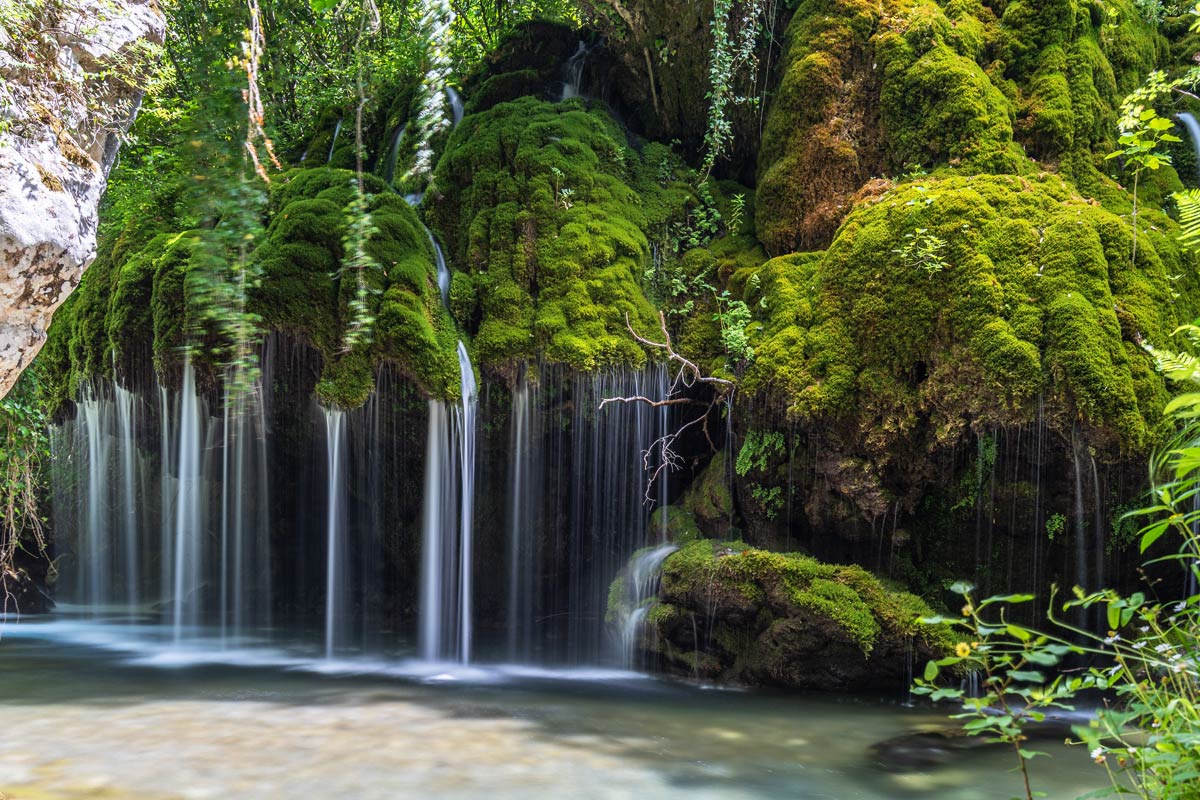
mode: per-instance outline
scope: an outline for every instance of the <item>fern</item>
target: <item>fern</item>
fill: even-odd
[[[1200,247],[1200,189],[1190,189],[1173,194],[1179,213],[1179,220],[1182,230],[1177,240],[1186,248],[1195,250]]]

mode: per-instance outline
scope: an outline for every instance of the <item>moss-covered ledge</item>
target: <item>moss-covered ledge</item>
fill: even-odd
[[[666,671],[704,679],[808,689],[900,689],[910,678],[911,664],[945,656],[954,646],[944,631],[920,625],[917,619],[934,613],[918,596],[891,589],[861,567],[829,565],[798,553],[776,553],[749,547],[743,543],[700,540],[685,544],[663,562],[660,594],[646,602],[645,621],[636,638],[636,647]],[[629,617],[630,608],[624,607],[626,573],[615,581],[609,615],[614,625]]]
[[[363,404],[372,391],[377,367],[391,364],[428,396],[454,398],[459,392],[459,368],[455,351],[458,334],[438,291],[433,248],[416,212],[381,181],[368,175],[369,211],[376,231],[366,246],[382,270],[368,277],[373,289],[369,310],[375,321],[371,340],[345,352],[342,342],[355,289],[354,280],[338,277],[354,172],[326,167],[291,171],[273,181],[266,229],[249,257],[262,272],[261,282],[250,290],[250,310],[261,316],[263,332],[281,332],[318,350],[324,362],[316,392],[323,403],[350,408]],[[81,287],[56,314],[41,366],[55,409],[74,397],[89,378],[148,372],[144,357],[152,354],[154,370],[165,384],[172,384],[187,344],[205,340],[203,316],[195,306],[190,286],[201,240],[196,231],[148,233],[134,237],[118,234],[119,248],[108,244],[82,281]],[[203,372],[217,373],[207,347],[193,347],[193,360]]]

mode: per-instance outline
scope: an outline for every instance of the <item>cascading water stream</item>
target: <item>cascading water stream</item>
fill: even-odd
[[[333,134],[331,138],[329,149],[327,155],[327,164],[331,163],[333,158],[338,137],[343,124],[343,119],[339,118],[336,123]]]
[[[584,42],[580,41],[575,52],[564,64],[562,90],[559,101],[565,101],[569,99],[583,96],[581,91],[584,68],[590,51]]]
[[[199,608],[194,595],[200,588],[202,550],[201,447],[201,402],[196,390],[194,369],[189,358],[185,361],[180,400],[178,458],[178,488],[175,500],[174,557],[172,613],[173,617],[173,639],[178,644],[183,640],[185,626],[194,627],[199,621]]]
[[[452,116],[452,122],[455,127],[462,121],[464,114],[464,106],[460,95],[454,88],[448,86],[445,91],[451,108]]]
[[[136,608],[139,598],[139,542],[138,507],[136,499],[136,485],[137,481],[135,435],[136,409],[137,399],[133,393],[118,385],[114,389],[114,399],[116,408],[120,482],[120,496],[118,521],[123,548],[124,571],[122,575],[126,589],[126,601],[131,612]]]
[[[89,387],[81,404],[87,440],[88,464],[86,512],[86,541],[81,556],[87,566],[86,572],[80,571],[87,576],[86,590],[79,593],[96,612],[108,599],[107,573],[102,567],[108,556],[109,521],[107,496],[108,478],[108,436],[102,424],[105,419],[104,404],[94,387]]]
[[[534,598],[538,591],[536,583],[536,516],[534,480],[541,477],[537,461],[539,432],[535,428],[538,417],[533,413],[534,402],[530,395],[537,390],[530,385],[527,370],[523,368],[514,388],[511,413],[511,439],[509,485],[509,575],[507,620],[508,656],[511,661],[530,660],[533,650],[534,616]]]
[[[1192,143],[1196,159],[1198,171],[1200,171],[1200,123],[1191,113],[1185,112],[1181,112],[1175,115],[1175,118],[1181,122],[1187,130]]]
[[[668,557],[679,549],[676,544],[663,544],[642,552],[633,559],[628,570],[626,585],[626,610],[620,628],[623,663],[630,668],[636,667],[638,637],[649,608],[649,600],[657,594],[663,564]]]
[[[398,158],[400,142],[403,140],[407,127],[402,125],[397,127],[391,138],[389,146],[384,162],[384,166],[382,176],[383,180],[390,185],[394,179]]]
[[[325,606],[325,653],[327,660],[333,657],[337,644],[342,587],[340,577],[342,566],[340,556],[344,534],[345,479],[344,472],[345,453],[343,449],[346,427],[345,412],[340,409],[324,409],[327,447],[326,587]]]

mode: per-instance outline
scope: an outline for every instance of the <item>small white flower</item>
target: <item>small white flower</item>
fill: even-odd
[[[1146,646],[1146,641],[1138,641],[1132,645],[1133,649],[1140,649]]]
[[[1092,752],[1091,750],[1090,757],[1094,760],[1100,758],[1105,752],[1103,747],[1096,747]]]
[[[1186,602],[1179,602],[1173,607],[1173,611],[1178,612],[1183,611],[1186,607]]]
[[[1106,637],[1103,640],[1105,644],[1112,644],[1117,641],[1121,639],[1120,634],[1113,634],[1112,636]]]

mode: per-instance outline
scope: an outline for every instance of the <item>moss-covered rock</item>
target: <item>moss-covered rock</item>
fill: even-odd
[[[1083,199],[1061,177],[991,176],[933,178],[902,184],[862,204],[847,220],[827,253],[779,258],[759,270],[765,329],[744,389],[786,404],[790,416],[821,432],[829,466],[837,465],[848,493],[886,480],[913,501],[937,474],[924,455],[952,445],[969,431],[1032,421],[1039,397],[1044,398],[1048,424],[1067,438],[1077,424],[1107,460],[1144,452],[1160,438],[1167,387],[1138,345],[1141,338],[1163,342],[1176,324],[1197,314],[1200,295],[1192,259],[1181,253],[1168,218],[1151,210],[1140,215],[1137,265],[1131,265],[1131,223]],[[861,493],[867,513],[880,513],[889,500],[880,493]]]
[[[759,236],[769,251],[778,254],[827,246],[852,204],[853,195],[872,178],[922,168],[950,168],[967,173],[1029,174],[1037,170],[1025,154],[1061,170],[1085,195],[1121,205],[1120,192],[1102,173],[1103,156],[1114,148],[1116,107],[1149,70],[1169,56],[1166,40],[1144,20],[1132,0],[1101,4],[1068,0],[1046,3],[1015,0],[1000,7],[975,2],[935,4],[934,0],[804,0],[789,25],[781,82],[770,110],[759,157]]]
[[[325,358],[318,393],[324,402],[350,407],[363,403],[372,390],[377,366],[389,362],[430,396],[456,396],[459,384],[455,328],[438,295],[432,246],[413,209],[376,179],[368,179],[369,209],[376,232],[366,246],[382,270],[367,277],[371,287],[370,312],[375,320],[372,340],[345,353],[342,344],[356,282],[354,275],[339,275],[353,172],[325,168],[295,171],[275,181],[267,231],[249,257],[262,272],[261,284],[250,290],[250,308],[262,318],[264,329],[284,332],[318,349]],[[202,316],[192,306],[191,276],[201,237],[193,232],[160,233],[135,247],[126,236],[117,260],[108,249],[85,276],[80,289],[60,310],[50,333],[46,370],[56,405],[74,396],[87,378],[137,366],[129,363],[151,353],[159,375],[169,375],[179,364],[184,347],[205,340]],[[203,364],[209,354],[200,347],[195,358]]]
[[[426,200],[428,218],[444,244],[452,267],[471,273],[479,320],[472,344],[482,365],[497,365],[540,356],[587,372],[614,365],[641,365],[646,356],[626,330],[626,317],[643,330],[653,329],[656,316],[642,289],[642,274],[651,254],[647,233],[682,215],[695,196],[688,186],[631,147],[609,116],[578,101],[551,103],[527,96],[466,117],[453,134],[435,173],[434,188]]]
[[[800,554],[781,554],[750,548],[741,543],[698,540],[685,544],[662,563],[661,590],[644,617],[644,629],[638,637],[639,646],[654,655],[664,669],[705,678],[793,688],[826,689],[901,688],[909,677],[907,653],[918,662],[947,655],[952,646],[944,631],[917,624],[917,618],[933,614],[928,606],[916,596],[890,589],[860,567],[828,565]]]

